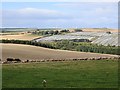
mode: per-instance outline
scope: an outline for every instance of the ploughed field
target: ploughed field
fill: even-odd
[[[17,64],[4,64],[2,68],[2,82],[3,90],[5,89],[3,88],[41,88],[43,87],[42,82],[45,79],[47,82],[47,88],[65,88],[65,87],[69,88],[73,87],[86,88],[117,88],[118,86],[118,61],[116,60],[91,60],[89,61],[74,61],[56,62],[47,62],[35,63]]]
[[[64,59],[69,59],[67,60],[71,59],[69,60],[74,59],[81,59],[90,58],[88,59],[93,58],[97,58],[101,57],[106,58],[112,58],[117,57],[117,55],[103,54],[94,53],[84,52],[71,51],[63,50],[51,49],[40,47],[27,45],[17,44],[2,44],[4,43],[1,44],[2,48],[2,60],[4,61],[8,58],[18,58],[22,60],[34,60],[38,61],[43,60],[50,60],[57,59],[55,60]]]

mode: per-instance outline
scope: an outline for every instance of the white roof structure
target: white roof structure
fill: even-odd
[[[81,39],[87,39],[93,41],[90,43],[94,43],[100,45],[105,45],[105,46],[109,45],[113,46],[116,45],[114,46],[120,46],[120,45],[118,45],[118,37],[120,34],[116,32],[109,34],[105,32],[74,32],[76,33],[71,33],[64,35],[55,35],[47,37],[44,37],[36,40],[37,42],[48,41],[62,40],[66,40]]]

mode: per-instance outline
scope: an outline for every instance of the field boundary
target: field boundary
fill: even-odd
[[[17,58],[17,61],[16,59],[15,61],[12,57],[11,60],[3,61],[0,63],[4,64],[8,64],[21,63],[34,63],[47,62],[59,62],[72,61],[80,61],[80,60],[84,61],[97,60],[108,60],[106,61],[111,60],[112,60],[116,61],[120,59],[120,57],[109,57],[111,58],[105,57],[102,57],[98,58],[78,58],[74,59],[76,58],[72,59],[53,59],[39,60],[26,60],[22,61],[21,59]],[[17,62],[18,59],[20,60],[18,61]]]

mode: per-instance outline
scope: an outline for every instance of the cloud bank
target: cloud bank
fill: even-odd
[[[104,27],[117,28],[117,18],[118,20],[117,6],[114,6],[118,4],[104,3],[52,3],[52,9],[47,4],[43,6],[47,6],[45,7],[37,7],[39,8],[33,7],[23,7],[14,9],[4,8],[2,10],[2,15],[3,15],[2,19],[3,23],[3,27],[58,27],[65,28],[71,27],[69,28],[76,27]]]

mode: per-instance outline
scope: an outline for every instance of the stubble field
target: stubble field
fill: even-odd
[[[117,55],[103,54],[94,53],[84,52],[71,51],[65,50],[57,50],[51,49],[40,47],[33,46],[29,45],[15,44],[11,44],[7,43],[9,44],[2,44],[2,60],[6,60],[8,58],[18,58],[22,60],[39,60],[54,59],[72,59],[87,58],[92,58],[105,57],[109,57],[107,58],[113,57],[117,57]]]
[[[33,40],[33,39],[41,37],[42,36],[28,34],[16,34],[14,35],[2,35],[1,34],[0,39],[4,39],[13,40],[11,39],[16,40]]]

